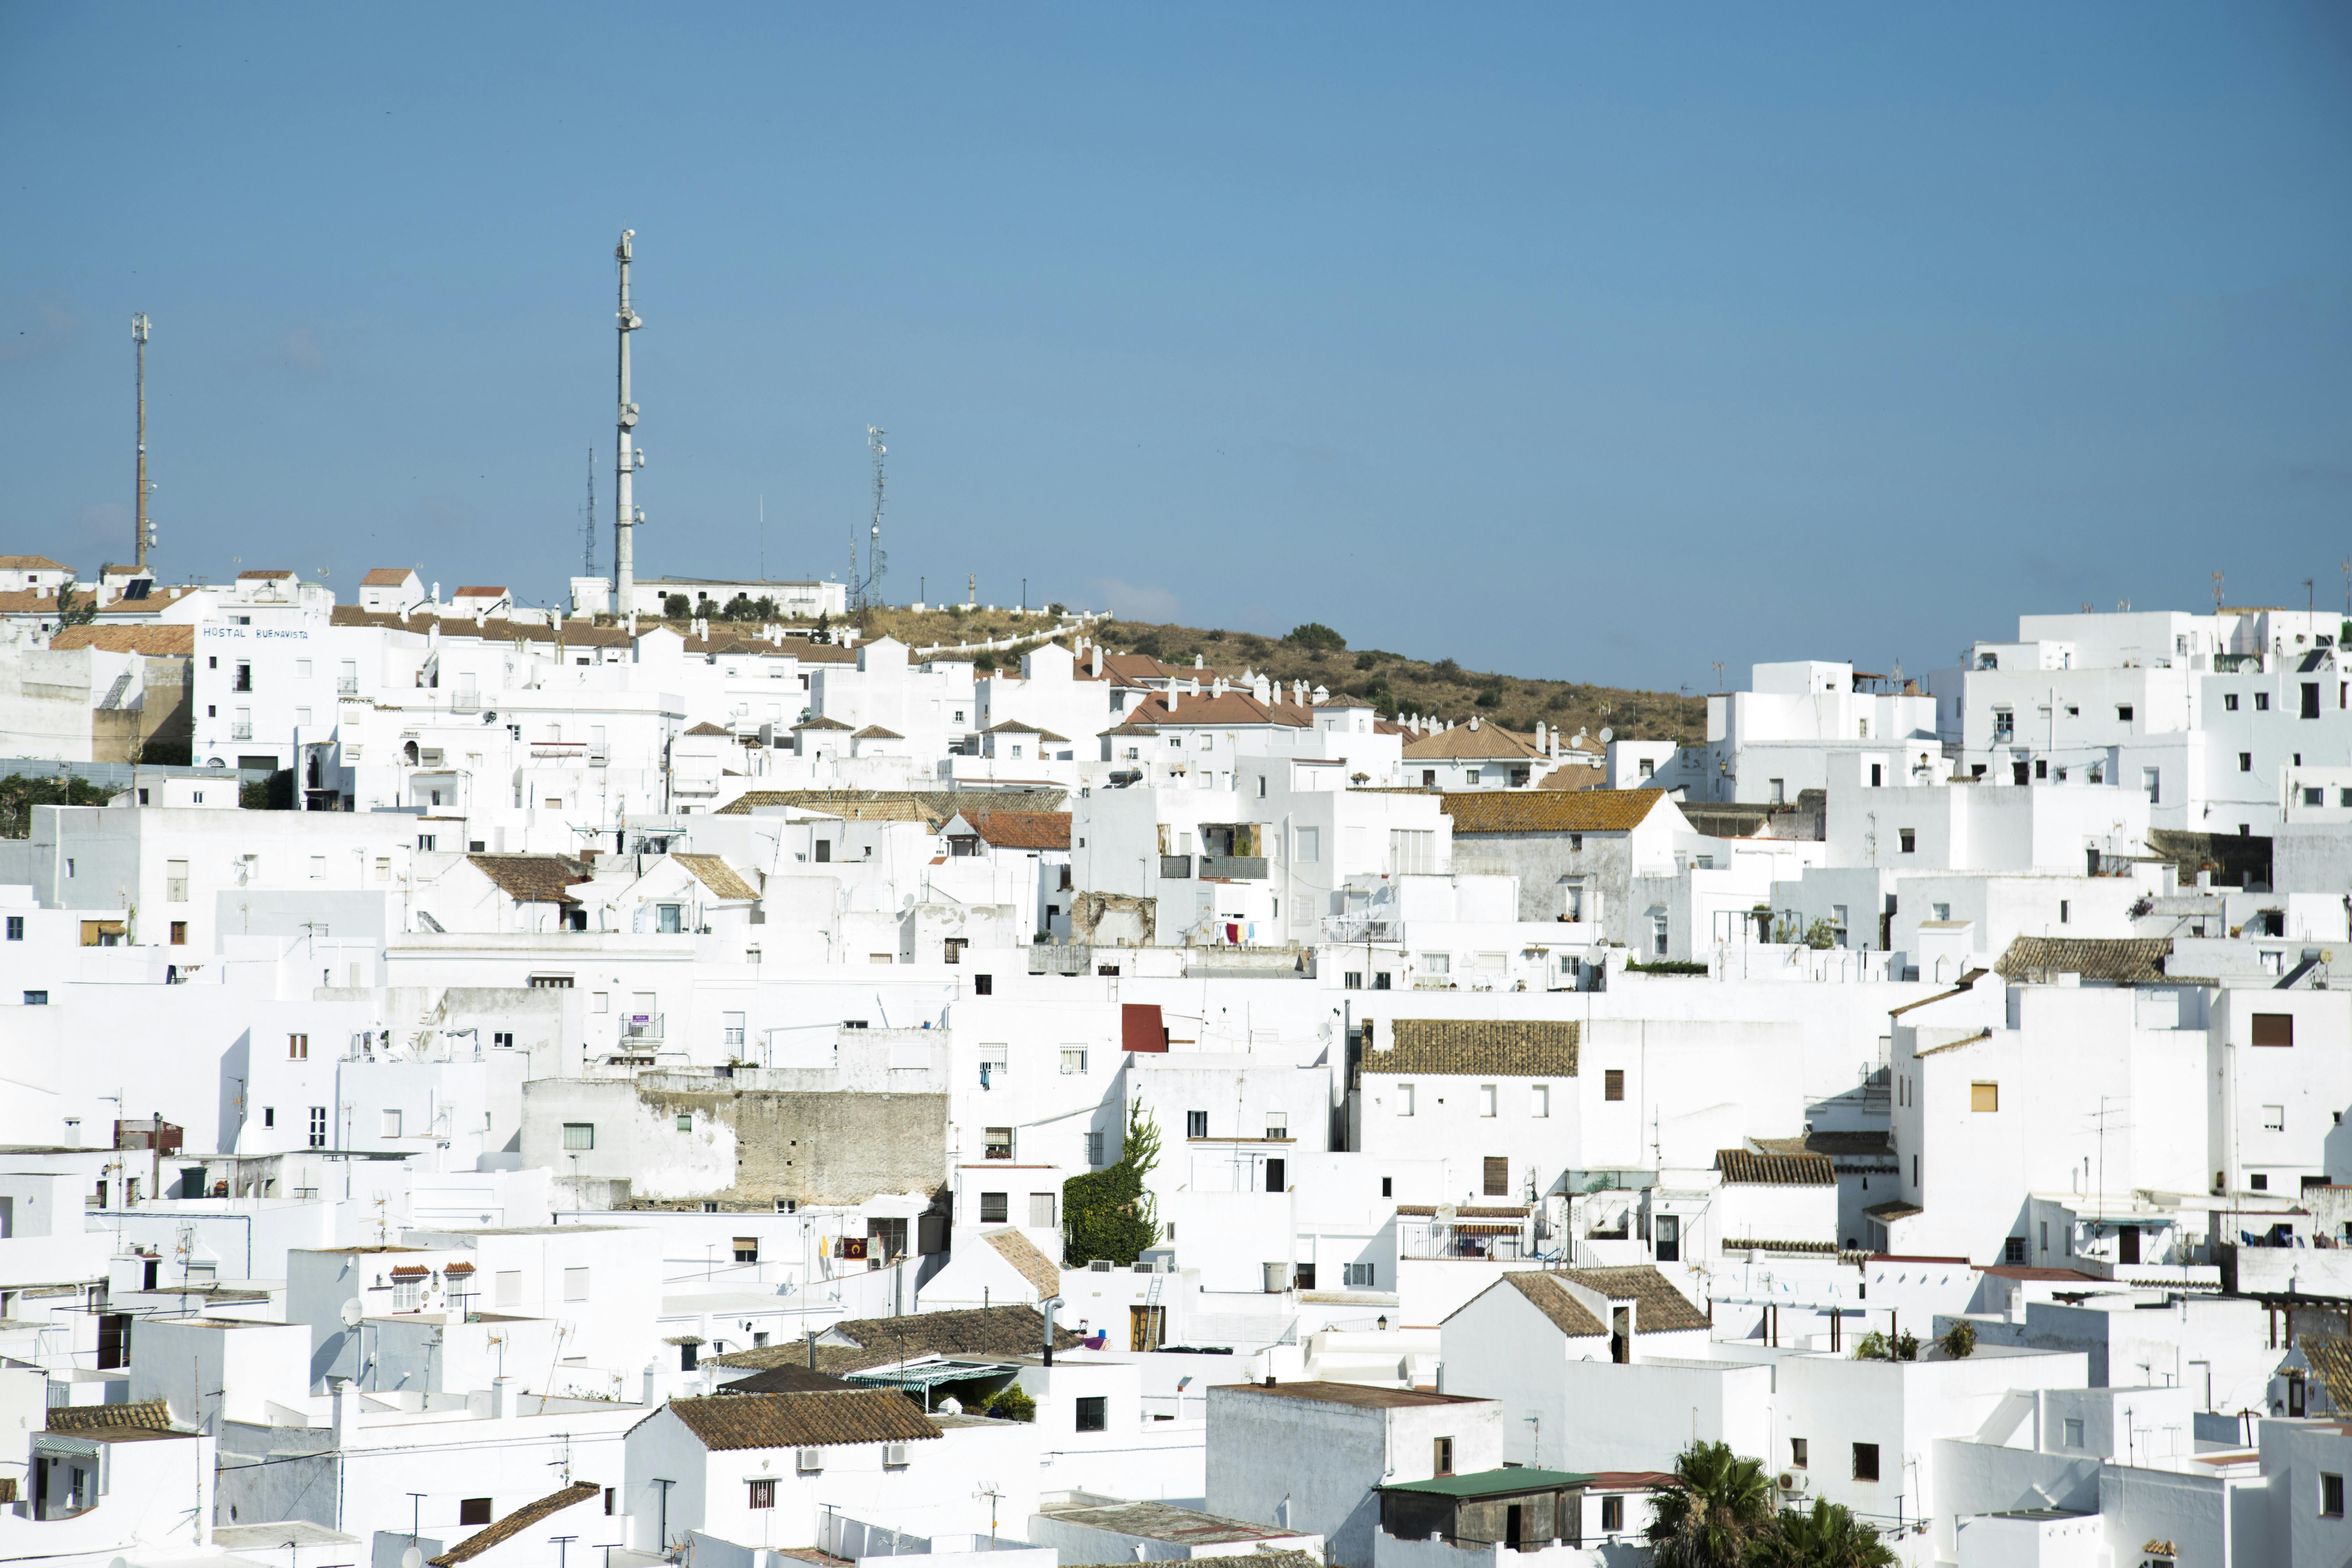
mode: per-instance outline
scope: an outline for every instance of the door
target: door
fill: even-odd
[[[2141,1261],[2141,1228],[2136,1226],[2125,1226],[2118,1231],[2119,1257],[2120,1263],[2137,1265]]]
[[[1507,1505],[1504,1544],[1514,1551],[1521,1545],[1524,1520],[1522,1504]]]
[[[128,1367],[131,1316],[126,1313],[107,1313],[100,1317],[97,1367],[101,1370]]]
[[[1165,1306],[1130,1305],[1130,1352],[1155,1352],[1164,1342]]]
[[[1659,1215],[1655,1220],[1655,1237],[1654,1258],[1658,1263],[1675,1262],[1679,1260],[1679,1216],[1672,1215]]]

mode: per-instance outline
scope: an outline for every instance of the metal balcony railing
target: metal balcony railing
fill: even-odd
[[[1162,879],[1190,879],[1192,874],[1192,858],[1187,855],[1160,855],[1160,875]]]
[[[1200,857],[1199,874],[1202,879],[1220,879],[1232,880],[1262,879],[1267,876],[1267,860],[1265,857],[1207,856]]]
[[[343,677],[337,679],[337,693],[339,697],[349,698],[357,696],[359,692],[359,683],[356,677]]]
[[[253,728],[250,721],[233,721],[230,728],[230,739],[236,741],[250,741],[253,736]]]
[[[635,1015],[625,1017],[621,1032],[623,1043],[629,1046],[659,1044],[665,1037],[665,1015]]]

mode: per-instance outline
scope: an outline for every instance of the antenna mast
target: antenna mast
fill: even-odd
[[[136,366],[137,434],[136,437],[135,564],[143,573],[153,531],[145,513],[149,487],[146,476],[146,459],[144,395],[144,348],[150,334],[149,318],[143,312],[135,314],[132,321]]]
[[[633,502],[633,473],[645,463],[643,451],[632,449],[632,432],[640,416],[637,405],[631,401],[630,334],[645,324],[630,306],[629,270],[633,256],[634,230],[624,229],[614,252],[619,265],[617,405],[615,534],[615,615],[625,618],[635,614],[634,527],[643,521],[643,514]]]
[[[860,610],[880,606],[879,584],[887,573],[887,554],[881,544],[885,489],[885,458],[887,450],[882,439],[887,431],[877,426],[868,426],[868,437],[873,467],[872,492],[873,500],[867,556],[867,571],[862,582],[856,577],[856,552],[852,551],[852,574],[855,590],[853,607]]]
[[[583,574],[593,577],[594,573],[595,539],[593,476],[594,458],[593,447],[588,451],[584,541]]]

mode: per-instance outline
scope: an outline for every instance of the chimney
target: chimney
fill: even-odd
[[[436,581],[431,586],[430,601],[437,607],[440,602],[440,584]]]
[[[649,1409],[656,1403],[656,1369],[654,1363],[648,1362],[642,1373],[641,1384],[641,1405]]]
[[[1196,652],[1193,668],[1197,669],[1204,668],[1204,660],[1202,656]]]
[[[512,1379],[503,1376],[493,1378],[490,1394],[490,1416],[496,1419],[503,1419],[516,1413],[512,1402]]]
[[[1099,644],[1091,644],[1088,649],[1088,657],[1091,672],[1095,677],[1100,677],[1103,673],[1104,668],[1103,652]]]
[[[1481,722],[1479,716],[1473,715],[1469,721],[1469,728],[1475,731],[1480,728]]]
[[[1171,683],[1166,694],[1166,708],[1171,715],[1177,709],[1180,693],[1176,685]]]
[[[1534,739],[1537,749],[1541,752],[1546,746],[1548,730],[1544,721],[1538,720],[1535,727]]]
[[[356,1429],[358,1394],[351,1388],[349,1378],[334,1378],[331,1381],[331,1426],[333,1436],[333,1447],[340,1451],[353,1447]]]

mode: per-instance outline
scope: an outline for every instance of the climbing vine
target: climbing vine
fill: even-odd
[[[1144,1116],[1139,1106],[1131,1108],[1119,1161],[1103,1169],[1069,1178],[1065,1184],[1064,1205],[1066,1267],[1080,1267],[1099,1258],[1128,1266],[1160,1238],[1154,1200],[1144,1185],[1144,1177],[1158,1165],[1161,1136],[1155,1121]]]

